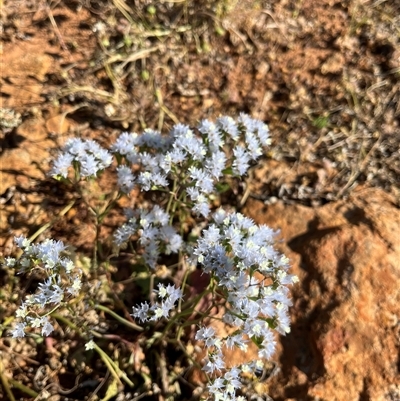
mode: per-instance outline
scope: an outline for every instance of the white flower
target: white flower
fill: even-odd
[[[42,323],[42,318],[38,317],[34,318],[29,317],[28,319],[30,322],[30,326],[34,328],[39,328],[41,327],[43,322]]]
[[[85,345],[85,350],[87,351],[95,349],[95,342],[92,340],[88,341]]]
[[[239,137],[239,131],[237,126],[233,118],[228,116],[223,116],[219,118],[218,117],[216,124],[218,128],[222,131],[227,133],[233,140],[237,140]]]
[[[215,329],[213,327],[209,326],[210,327],[204,327],[198,330],[195,336],[196,341],[197,340],[201,340],[206,342],[214,337],[215,333]]]
[[[72,286],[68,287],[67,290],[71,295],[76,296],[78,295],[81,289],[82,285],[82,283],[80,277],[76,276],[73,281]]]
[[[226,156],[224,152],[220,151],[216,151],[212,153],[211,157],[206,160],[205,166],[207,170],[210,175],[217,179],[221,177],[222,176],[222,172],[226,166],[227,157]]]
[[[242,386],[242,384],[239,379],[239,375],[240,371],[237,367],[233,367],[225,373],[224,377],[225,381],[225,390],[227,394],[234,395],[236,391],[236,390]]]
[[[206,358],[205,360],[206,362],[202,369],[203,370],[207,373],[212,374],[215,370],[220,371],[225,368],[225,363],[223,359],[223,355],[222,352],[218,351],[217,353],[210,353]]]
[[[15,258],[7,257],[5,260],[6,263],[5,263],[7,267],[14,267],[16,262],[16,259]]]
[[[155,314],[149,319],[152,320],[156,321],[158,320],[162,317],[168,317],[168,315],[169,309],[165,307],[165,305],[161,304],[163,305],[158,305],[153,308],[152,311]]]
[[[74,270],[75,266],[71,259],[64,258],[60,260],[61,265],[65,268],[66,273],[69,274]]]
[[[211,385],[208,385],[208,389],[210,393],[213,393],[224,388],[225,387],[224,380],[221,378],[216,378],[212,383]]]
[[[155,290],[156,293],[158,293],[158,296],[161,298],[165,298],[168,294],[166,287],[162,284],[160,283],[158,286],[158,291]]]
[[[19,308],[16,313],[16,317],[24,319],[27,315],[28,313],[27,306],[24,302]]]

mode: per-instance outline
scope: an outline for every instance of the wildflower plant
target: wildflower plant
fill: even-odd
[[[288,286],[296,281],[296,277],[288,274],[288,259],[274,249],[275,231],[238,213],[229,213],[221,207],[216,209],[214,205],[227,183],[244,176],[250,167],[263,153],[263,147],[270,144],[268,127],[264,123],[241,113],[237,120],[223,115],[214,122],[202,119],[195,130],[183,124],[176,124],[167,135],[148,129],[141,134],[123,132],[108,152],[93,140],[69,139],[54,162],[51,172],[53,177],[71,184],[83,185],[90,180],[95,180],[108,167],[115,173],[117,189],[102,208],[91,208],[97,224],[101,224],[104,218],[124,195],[129,197],[135,190],[154,194],[143,208],[125,209],[126,222],[115,230],[113,237],[113,255],[128,249],[137,262],[148,269],[150,279],[150,299],[133,306],[131,316],[140,325],[156,327],[148,344],[164,342],[177,344],[194,364],[194,359],[184,348],[180,339],[186,327],[195,327],[194,339],[205,344],[206,354],[201,368],[207,376],[209,400],[244,400],[240,394],[242,373],[256,370],[263,360],[271,358],[275,351],[276,342],[274,331],[284,335],[290,331],[288,312],[290,303]],[[86,304],[109,313],[122,323],[134,330],[144,329],[92,300],[85,289],[92,282],[90,274],[85,276],[65,254],[65,245],[59,241],[49,240],[35,244],[22,236],[14,239],[22,254],[19,259],[7,258],[6,265],[10,268],[18,268],[24,272],[40,271],[45,280],[38,285],[36,293],[28,295],[16,313],[17,322],[11,334],[17,338],[37,331],[45,337],[55,330],[51,319],[57,309],[70,308],[74,298],[81,297]],[[129,377],[118,368],[94,341],[96,332],[86,324],[79,332],[86,340],[85,350],[96,350],[115,377],[131,384]],[[245,352],[251,342],[258,348],[258,359],[232,367],[225,359],[225,351],[236,347]],[[188,275],[196,268],[209,277],[209,284],[196,296],[188,295]],[[211,315],[212,306],[201,312],[197,305],[208,295],[224,309],[222,318]],[[230,328],[228,335],[220,336],[209,322],[213,319],[221,319]],[[165,263],[172,260],[178,261],[166,267],[167,275],[159,274]],[[203,228],[200,235],[194,236],[197,227]],[[154,289],[154,279],[159,281]],[[157,277],[169,277],[166,281]]]

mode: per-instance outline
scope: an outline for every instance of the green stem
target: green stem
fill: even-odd
[[[123,386],[123,385],[119,376],[115,370],[113,361],[111,361],[107,354],[96,344],[95,345],[95,349],[98,353],[100,357],[103,361],[111,373],[121,386]]]
[[[95,230],[96,234],[94,244],[93,250],[93,254],[92,269],[94,274],[94,278],[97,279],[98,261],[98,256],[97,258],[98,252],[99,232],[99,227],[98,218],[96,214]]]
[[[13,379],[9,378],[9,381],[12,386],[23,392],[31,397],[35,398],[38,397],[38,393],[33,390],[32,389]]]
[[[153,305],[154,305],[155,301],[154,284],[155,273],[151,274],[149,282],[149,296],[150,304]]]
[[[10,388],[8,379],[4,372],[4,367],[2,362],[0,359],[0,379],[3,389],[4,387],[5,392],[7,395],[9,400],[12,401],[16,401],[16,400]]]
[[[171,190],[170,195],[167,206],[166,211],[169,214],[172,204],[173,200],[176,196],[176,191],[175,193],[177,186],[177,180],[174,180],[173,185],[172,192]],[[170,219],[170,224],[172,223],[173,215],[172,213]]]
[[[121,323],[128,327],[137,331],[142,331],[145,330],[141,327],[131,322],[120,316],[116,313],[108,308],[102,305],[97,305],[99,304],[95,305],[94,304],[94,308],[105,312],[112,316]]]
[[[62,322],[75,331],[81,335],[82,335],[81,329],[73,323],[68,319],[61,315],[53,312],[51,315],[52,317]]]
[[[162,334],[159,339],[165,338],[166,333],[168,332],[172,325],[176,323],[180,318],[184,317],[193,313],[195,308],[202,298],[212,291],[208,289],[206,289],[203,293],[199,294],[194,300],[190,302],[193,305],[189,308],[185,308],[185,304],[183,308],[184,309],[183,311],[178,313],[172,317],[169,321],[167,325],[164,329]],[[192,322],[189,323],[192,324]]]
[[[185,273],[184,278],[182,282],[181,289],[184,294],[185,287],[189,273],[189,272],[188,268]],[[179,313],[181,312],[182,300],[182,296],[179,300],[178,305],[177,312]],[[180,259],[182,257],[181,254],[179,255]]]
[[[122,378],[129,386],[134,387],[133,383],[127,376],[107,354],[96,344],[95,343],[94,347],[102,359],[118,382],[122,384],[120,379]]]
[[[41,317],[45,317],[53,314],[60,306],[61,305],[56,305],[53,309],[41,316]]]
[[[100,225],[103,221],[103,220],[121,197],[121,193],[118,191],[117,190],[115,196],[114,194],[111,200],[101,213],[98,214],[98,221]]]

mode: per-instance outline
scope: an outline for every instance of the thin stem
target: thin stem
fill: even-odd
[[[12,386],[25,393],[31,397],[35,398],[38,397],[38,393],[30,388],[24,385],[16,380],[9,378],[8,380]],[[11,397],[10,400],[12,400]]]
[[[81,329],[73,323],[68,319],[61,315],[53,312],[51,315],[52,317],[62,322],[75,331],[81,335],[82,335]]]
[[[109,370],[111,373],[121,386],[123,386],[123,385],[119,376],[114,368],[114,365],[113,361],[111,361],[107,354],[96,344],[94,345],[95,349],[98,353],[100,357],[106,365]]]
[[[94,243],[93,252],[92,270],[94,274],[94,278],[97,279],[98,261],[98,256],[97,258],[98,252],[99,232],[100,232],[99,228],[99,224],[97,215],[96,214],[95,230],[96,234]]]
[[[171,193],[170,191],[170,195],[167,206],[166,211],[169,215],[170,209],[171,211],[172,203],[174,198],[176,199],[177,182],[176,178],[173,183],[173,187]],[[173,215],[174,214],[171,214],[170,219],[170,224],[172,223]]]
[[[154,281],[155,275],[154,273],[150,275],[149,290],[149,296],[150,304],[153,305],[154,305],[155,301],[154,284]]]
[[[184,278],[182,282],[181,287],[182,292],[184,292],[184,291],[186,284],[187,279],[189,274],[189,270],[187,269],[184,275]],[[178,305],[177,312],[179,313],[181,312],[182,300],[182,296],[179,300]],[[181,255],[180,256],[181,258]]]
[[[90,332],[93,336],[94,337],[105,340],[112,340],[121,342],[130,346],[132,346],[132,343],[126,340],[120,336],[119,335],[109,334],[102,334],[94,330],[90,330]]]
[[[189,309],[184,307],[182,312],[178,313],[172,317],[169,321],[167,325],[164,329],[162,334],[160,337],[160,339],[165,337],[166,333],[168,332],[172,325],[176,323],[180,318],[184,317],[193,313],[195,308],[202,298],[206,295],[212,291],[208,289],[206,289],[203,293],[199,294],[193,301],[191,301],[192,305]]]
[[[111,372],[120,384],[122,384],[120,379],[122,378],[129,386],[134,387],[134,385],[132,381],[127,377],[126,373],[122,371],[114,361],[96,344],[94,342],[94,348],[98,353]]]
[[[120,199],[122,195],[120,191],[114,191],[114,195],[112,196],[111,200],[101,213],[99,213],[98,218],[99,224],[101,224],[110,211],[114,206],[119,199]]]
[[[0,379],[2,386],[4,389],[10,401],[16,401],[16,400],[13,394],[9,385],[9,382],[7,377],[4,373],[4,367],[2,362],[0,359]]]
[[[54,308],[45,314],[40,317],[45,317],[50,315],[54,313],[60,306],[61,305],[56,305]]]
[[[145,330],[141,327],[127,320],[105,306],[96,304],[98,305],[94,305],[94,308],[105,312],[112,316],[121,323],[128,327],[137,331],[141,331]]]

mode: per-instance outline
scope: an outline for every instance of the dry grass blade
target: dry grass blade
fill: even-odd
[[[66,96],[77,93],[82,92],[90,93],[100,97],[101,98],[105,99],[111,103],[115,104],[119,104],[118,100],[115,97],[115,95],[109,92],[99,89],[98,89],[88,86],[71,85],[67,88],[63,88],[61,91],[61,96]]]
[[[147,49],[143,49],[131,54],[127,56],[126,56],[119,54],[114,55],[109,58],[105,61],[105,64],[111,64],[117,62],[123,61],[122,65],[121,63],[121,68],[124,68],[128,63],[133,62],[146,57],[153,52],[158,50],[160,46],[156,46]]]
[[[126,4],[124,0],[112,0],[112,1],[115,6],[124,16],[131,24],[134,24],[134,22],[130,14],[131,13],[133,13],[133,10]]]
[[[72,57],[72,56],[68,48],[63,39],[63,38],[52,13],[50,6],[46,3],[46,11],[49,19],[53,27],[55,33],[59,41],[62,48],[66,51],[70,58]]]

